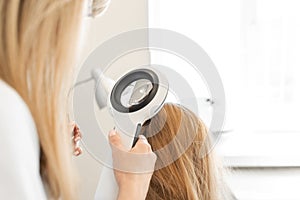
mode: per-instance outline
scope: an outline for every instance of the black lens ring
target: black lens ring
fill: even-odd
[[[143,108],[150,103],[155,96],[158,90],[158,84],[159,80],[157,75],[152,71],[148,69],[139,69],[132,71],[122,77],[115,85],[112,90],[110,98],[112,107],[116,110],[122,113],[130,113],[134,112]],[[144,79],[149,80],[152,84],[152,89],[145,99],[140,103],[139,104],[128,107],[123,106],[121,102],[121,97],[122,93],[126,87],[135,81],[140,80],[140,79]]]

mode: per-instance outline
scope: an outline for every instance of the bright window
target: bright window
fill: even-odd
[[[169,29],[183,34],[195,41],[207,52],[214,62],[222,78],[225,89],[227,104],[226,121],[225,130],[234,130],[231,135],[235,138],[224,142],[224,152],[231,156],[235,155],[239,156],[250,155],[257,156],[261,155],[275,157],[279,154],[281,156],[289,156],[300,155],[300,149],[295,141],[300,141],[300,28],[300,2],[296,0],[199,0],[176,1],[172,0],[149,0],[149,27]],[[162,57],[156,56],[152,57],[157,63]],[[245,137],[240,134],[248,135]],[[235,137],[236,133],[240,135]]]

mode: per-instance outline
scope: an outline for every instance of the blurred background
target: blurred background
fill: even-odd
[[[172,0],[161,1],[157,0],[112,0],[107,12],[101,17],[94,19],[85,19],[86,26],[84,48],[82,55],[82,61],[88,56],[90,52],[104,41],[117,34],[122,32],[145,27],[169,29],[183,34],[198,43],[208,54],[215,64],[220,74],[225,88],[226,100],[226,119],[221,138],[216,148],[225,165],[230,171],[227,178],[229,186],[236,199],[263,200],[285,200],[300,199],[300,142],[300,126],[298,122],[300,118],[300,81],[298,77],[300,73],[300,0],[188,0],[184,1]],[[93,199],[102,166],[86,153],[75,159],[81,177],[81,199]],[[153,63],[165,62],[166,57],[149,53],[140,55],[139,59]],[[168,59],[174,68],[181,67],[179,62],[172,61]],[[128,63],[133,57],[123,61]]]

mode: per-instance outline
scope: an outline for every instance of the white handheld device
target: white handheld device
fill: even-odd
[[[107,106],[115,122],[117,131],[119,132],[126,150],[130,150],[134,146],[139,134],[140,126],[146,121],[154,116],[162,107],[168,93],[168,82],[165,76],[157,70],[150,67],[145,67],[131,71],[121,77],[115,82],[104,76],[100,69],[93,70],[92,75],[96,82],[96,91],[95,95],[98,106],[102,108]],[[114,176],[113,169],[105,167],[103,167],[95,197],[97,199],[113,200],[117,199],[118,187]]]

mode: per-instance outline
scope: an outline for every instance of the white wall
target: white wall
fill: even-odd
[[[88,56],[90,52],[102,43],[102,42],[115,35],[122,32],[144,27],[148,27],[148,13],[147,0],[112,0],[111,4],[105,14],[98,18],[94,19],[85,19],[85,23],[88,24],[84,34],[86,39],[83,45],[85,50],[82,54],[82,61]],[[80,199],[88,200],[93,199],[95,191],[97,186],[98,180],[101,170],[101,165],[98,163],[85,151],[82,155],[74,159],[79,172],[80,184]],[[117,63],[122,67],[122,62],[126,62],[127,64],[130,59],[130,63],[145,62],[149,60],[149,58],[146,54],[142,54],[136,59],[137,56],[129,57]],[[99,143],[101,145],[100,140]]]

